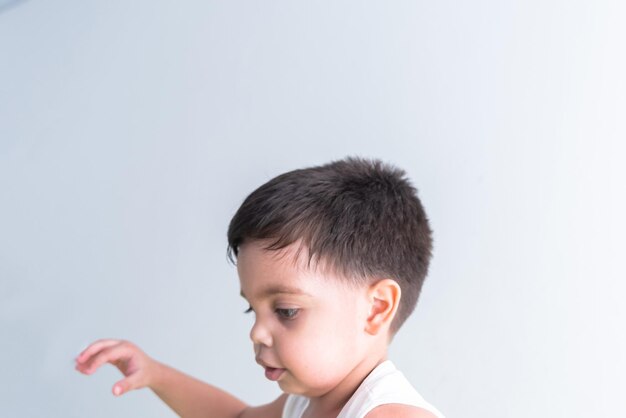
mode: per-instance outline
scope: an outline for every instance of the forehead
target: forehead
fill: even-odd
[[[302,249],[299,245],[293,244],[281,250],[268,250],[264,248],[263,242],[251,241],[243,244],[239,249],[237,260],[237,266],[241,287],[242,294],[246,297],[261,296],[269,293],[314,294],[323,289],[334,287],[343,287],[346,281],[326,271],[321,264],[315,263],[309,264],[306,250]]]

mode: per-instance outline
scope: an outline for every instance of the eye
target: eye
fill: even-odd
[[[275,311],[281,318],[289,320],[294,319],[297,315],[299,311],[299,309],[291,308],[277,308]]]
[[[249,306],[248,309],[247,309],[243,312],[246,314],[253,312],[253,310],[251,306]]]

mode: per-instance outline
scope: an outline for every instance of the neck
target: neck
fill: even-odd
[[[386,349],[385,351],[376,355],[367,356],[353,368],[351,372],[334,388],[322,396],[310,398],[309,404],[305,413],[301,418],[312,417],[320,418],[323,417],[335,418],[365,379],[374,368],[387,359]]]

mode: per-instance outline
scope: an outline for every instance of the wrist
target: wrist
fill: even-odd
[[[151,390],[156,391],[160,390],[162,387],[164,382],[167,380],[165,376],[167,372],[168,367],[166,365],[155,360],[152,360],[151,370],[148,385],[147,385]]]

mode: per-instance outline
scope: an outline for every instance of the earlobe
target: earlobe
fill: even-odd
[[[397,282],[391,279],[383,279],[370,286],[368,293],[369,311],[365,327],[365,331],[371,335],[375,335],[381,332],[381,330],[389,328],[398,308],[401,296],[401,289]]]

